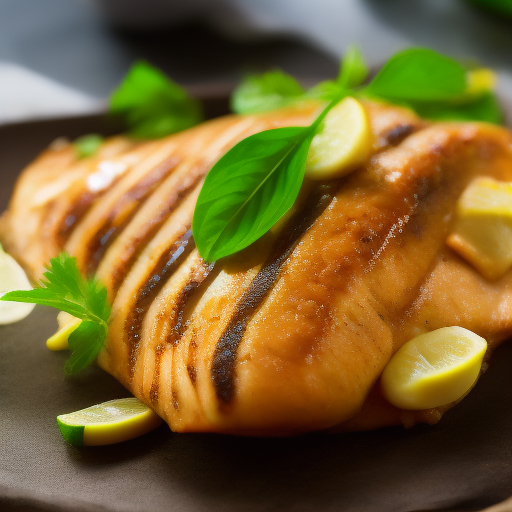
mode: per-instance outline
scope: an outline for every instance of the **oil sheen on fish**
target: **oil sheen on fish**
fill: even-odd
[[[316,430],[362,430],[393,424],[438,421],[445,408],[413,412],[400,410],[387,403],[379,392],[379,376],[392,355],[402,344],[421,333],[452,325],[465,327],[488,339],[491,348],[512,334],[512,272],[495,282],[489,282],[446,245],[458,197],[471,180],[480,174],[512,182],[512,135],[505,129],[484,124],[424,122],[405,109],[370,103],[365,105],[376,140],[368,163],[345,178],[311,184],[280,231],[270,233],[242,252],[213,264],[205,263],[198,253],[190,230],[194,206],[206,173],[229,148],[252,133],[278,127],[310,124],[319,108],[314,105],[253,116],[227,116],[157,141],[139,142],[121,136],[107,140],[96,155],[76,161],[71,146],[51,147],[21,173],[7,213],[1,219],[0,240],[36,279],[49,259],[64,250],[75,256],[81,269],[105,281],[113,307],[107,342],[97,362],[166,420],[174,431],[205,431],[255,435],[286,435]]]

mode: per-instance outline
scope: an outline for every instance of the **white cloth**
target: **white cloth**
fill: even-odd
[[[101,109],[103,103],[102,99],[95,98],[83,92],[70,88],[51,79],[15,64],[0,61],[0,123],[19,121],[30,119],[88,113]]]

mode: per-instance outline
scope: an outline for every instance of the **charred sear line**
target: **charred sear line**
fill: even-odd
[[[149,394],[149,398],[154,407],[158,404],[159,396],[159,382],[160,376],[161,360],[165,351],[164,345],[159,344],[156,348],[155,353],[155,371],[154,371],[152,383]]]
[[[136,238],[132,240],[123,257],[120,264],[112,270],[112,290],[115,297],[124,279],[139,256],[142,251],[153,238],[172,212],[176,210],[194,189],[202,178],[202,175],[198,175],[191,180],[187,180],[172,191],[166,200],[165,205],[145,227],[145,231]]]
[[[73,204],[66,213],[57,235],[58,242],[60,246],[63,246],[70,236],[74,227],[83,217],[89,209],[93,202],[103,194],[99,193],[93,193],[85,190]]]
[[[128,190],[115,205],[107,217],[104,222],[88,245],[88,251],[85,260],[86,270],[89,275],[95,272],[104,254],[122,231],[131,221],[143,203],[152,193],[167,175],[176,167],[178,162],[175,158],[169,158],[157,166],[147,174],[143,176],[141,180]]]
[[[190,379],[194,387],[196,384],[197,374],[197,370],[195,366],[191,364],[188,364],[187,367],[187,371]]]
[[[130,377],[133,377],[136,362],[140,346],[140,340],[142,328],[142,324],[148,309],[153,301],[165,284],[167,280],[178,268],[184,259],[193,249],[195,245],[192,238],[192,231],[189,229],[162,254],[145,284],[139,291],[134,305],[131,310],[131,313],[126,322],[127,330],[126,332],[129,345],[129,371]]]
[[[163,355],[168,348],[177,346],[185,331],[187,326],[184,322],[185,310],[189,301],[214,268],[214,263],[206,264],[202,259],[196,269],[192,271],[188,281],[178,293],[176,297],[172,302],[172,309],[166,312],[168,334],[165,343],[157,347],[155,362],[155,366],[150,393],[150,398],[154,406],[157,404],[159,395],[159,385],[161,369],[161,363]],[[194,386],[196,373],[194,364],[188,363],[187,370]],[[191,353],[192,355],[196,347],[194,339],[191,342],[192,349]],[[194,368],[193,375],[188,367]],[[172,363],[174,366],[174,358]]]
[[[198,268],[196,269],[190,279],[181,290],[173,304],[172,312],[168,317],[172,319],[169,328],[169,333],[166,340],[167,344],[176,346],[181,338],[186,327],[183,322],[185,309],[192,296],[208,276],[214,267],[214,263],[205,264],[202,260]]]
[[[386,139],[389,144],[393,146],[397,146],[406,138],[410,135],[418,128],[411,124],[400,124],[390,130],[386,135]]]
[[[275,243],[267,260],[239,301],[235,311],[228,325],[219,340],[214,353],[211,372],[214,389],[219,400],[222,404],[229,404],[233,399],[235,390],[234,386],[235,368],[238,347],[247,326],[249,322],[271,289],[278,277],[281,269],[292,252],[296,244],[330,203],[339,185],[322,185],[311,192],[303,208],[292,217]]]

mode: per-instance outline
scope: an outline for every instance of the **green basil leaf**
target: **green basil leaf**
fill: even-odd
[[[246,77],[241,84],[236,87],[231,97],[231,108],[235,113],[242,114],[251,114],[263,112],[285,107],[296,101],[303,95],[304,91],[298,82],[291,76],[280,70],[274,70],[258,76],[254,75]]]
[[[362,54],[356,45],[350,45],[343,57],[340,70],[337,81],[338,84],[341,88],[346,89],[354,88],[359,86],[364,82],[368,75],[368,70]]]
[[[143,61],[134,64],[116,91],[110,97],[110,112],[123,117],[129,128],[132,135],[142,138],[157,138],[189,128],[199,123],[202,119],[201,107],[197,101],[189,97],[186,91],[160,71]]]
[[[293,204],[299,192],[303,180],[307,155],[314,131],[306,127],[289,127],[260,132],[241,141],[220,159],[208,173],[196,204],[193,221],[193,234],[199,252],[206,261],[214,261],[242,250],[264,235],[288,210]]]
[[[77,157],[79,159],[87,157],[92,156],[97,152],[103,143],[103,139],[100,135],[96,134],[90,134],[78,138],[73,142],[73,146]]]
[[[307,91],[303,97],[310,99],[315,99],[321,101],[330,101],[335,98],[338,97],[343,90],[340,86],[337,81],[331,80],[328,80],[321,82]],[[351,92],[347,91],[347,95]]]
[[[435,120],[476,121],[480,121],[498,124],[503,124],[503,113],[496,97],[493,93],[489,92],[472,102],[464,104],[436,103],[427,103],[411,104],[410,106],[422,117]]]
[[[444,101],[455,98],[463,93],[466,87],[466,71],[457,61],[428,49],[420,48],[413,48],[401,52],[393,56],[382,68],[365,90],[370,96],[375,96],[392,101],[402,102],[407,101],[425,102]]]

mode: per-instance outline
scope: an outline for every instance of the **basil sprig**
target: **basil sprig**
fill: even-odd
[[[296,102],[303,97],[305,91],[297,81],[296,79],[280,70],[272,70],[259,76],[251,75],[246,77],[244,81],[238,86],[231,98],[231,109],[236,113],[251,114],[285,107]]]
[[[426,117],[500,122],[501,116],[497,102],[492,92],[484,90],[477,96],[465,94],[468,88],[467,71],[455,60],[424,48],[413,48],[398,53],[387,62],[368,85],[362,86],[367,74],[367,68],[359,51],[352,47],[342,62],[340,72],[336,80],[323,82],[310,90],[301,93],[298,84],[285,74],[275,72],[258,77],[251,77],[235,90],[232,105],[238,113],[256,113],[314,98],[331,102],[309,127],[291,127],[265,131],[246,138],[232,148],[213,166],[206,178],[196,205],[193,221],[193,235],[200,254],[207,261],[213,261],[233,254],[247,247],[266,233],[286,212],[293,204],[301,188],[309,146],[325,115],[345,96],[383,100],[412,108]]]
[[[304,176],[306,159],[310,143],[314,134],[310,127],[290,127],[275,129],[261,132],[244,139],[218,161],[208,174],[198,199],[193,220],[193,233],[199,251],[205,260],[213,261],[237,252],[246,247],[266,233],[287,211],[292,205],[299,192]]]
[[[275,223],[291,208],[299,193],[304,177],[307,156],[312,139],[327,113],[345,96],[341,95],[332,100],[311,125],[304,127],[292,127],[280,128],[259,132],[242,140],[223,156],[209,171],[197,200],[192,224],[193,234],[200,255],[207,261],[215,261],[246,248],[270,230]]]
[[[144,61],[139,61],[133,65],[119,86],[112,94],[110,98],[110,112],[123,118],[128,126],[131,134],[136,137],[147,139],[162,137],[191,127],[202,121],[202,113],[200,104],[197,100],[190,98],[185,90],[156,68]]]
[[[301,94],[284,92],[284,81],[295,80],[282,72],[273,72],[273,79],[271,83],[266,80],[266,74],[259,76],[251,76],[250,80],[253,85],[248,96],[247,79],[234,90],[231,103],[235,112],[242,114],[252,114],[271,110],[310,99],[329,101],[343,93],[357,97],[383,100],[411,108],[424,118],[442,120],[486,121],[499,124],[504,119],[495,96],[492,92],[484,90],[477,97],[465,95],[468,84],[468,70],[455,60],[426,48],[413,48],[397,53],[387,61],[372,81],[365,87],[361,87],[367,76],[367,67],[359,50],[351,45],[343,58],[337,79],[324,81]],[[259,90],[254,84],[260,84]]]

